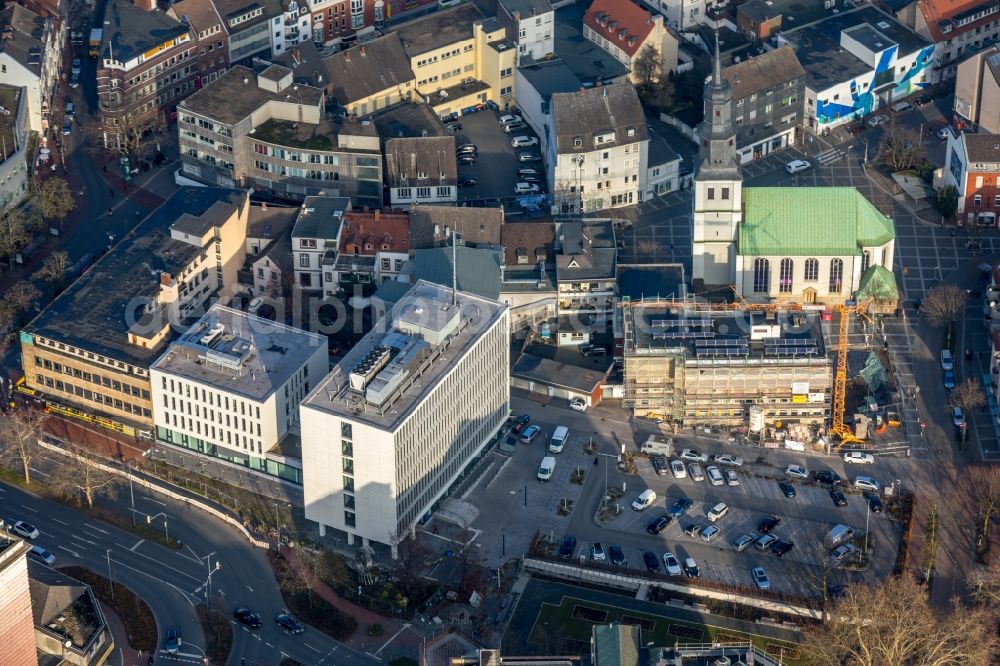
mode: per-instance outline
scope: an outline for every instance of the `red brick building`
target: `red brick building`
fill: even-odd
[[[953,185],[958,189],[959,196],[956,216],[959,224],[971,227],[995,227],[1000,213],[1000,140],[997,135],[960,133],[957,137],[952,134],[948,141],[946,160],[943,176],[945,183]]]

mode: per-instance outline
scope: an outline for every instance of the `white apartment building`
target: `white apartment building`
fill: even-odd
[[[323,259],[327,252],[337,253],[344,213],[350,210],[350,200],[346,198],[314,196],[305,198],[292,231],[292,251],[296,287],[308,290],[316,290],[322,288]]]
[[[695,29],[705,21],[706,3],[702,0],[641,0],[643,4],[665,17],[668,24],[675,29],[682,30]]]
[[[216,304],[166,350],[150,368],[153,402],[153,418],[158,441],[191,450],[295,483],[301,484],[301,461],[282,454],[281,441],[297,427],[299,404],[328,370],[327,340],[324,336],[307,332]]]
[[[62,53],[65,40],[65,22],[36,14],[21,4],[10,3],[0,9],[0,25],[4,29],[0,42],[0,82],[13,87],[25,89],[30,130],[41,133],[47,128],[50,105],[57,106],[61,103],[54,100],[62,68]],[[12,118],[18,109],[10,109]]]
[[[517,65],[521,66],[542,60],[555,51],[554,42],[555,33],[554,22],[554,11],[549,0],[498,0],[497,5],[497,19],[507,30],[508,37],[516,35],[517,51]]]
[[[642,201],[646,188],[649,137],[644,113],[634,86],[624,82],[571,93],[554,93],[551,97],[551,113],[546,144],[549,188],[553,195],[553,213],[570,214],[637,204]]]
[[[305,1],[290,0],[284,7],[282,15],[272,19],[271,40],[271,54],[280,55],[300,44],[311,39],[312,33],[310,9]]]
[[[411,535],[417,522],[435,510],[436,504],[506,421],[509,408],[509,310],[505,304],[419,280],[300,405],[305,517],[318,523],[321,536],[330,528],[346,533],[349,544],[358,539],[392,546]]]

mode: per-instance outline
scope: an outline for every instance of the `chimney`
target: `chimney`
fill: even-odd
[[[366,50],[364,46],[360,46],[359,49],[361,56],[365,56],[366,54]]]
[[[149,12],[155,11],[157,8],[157,0],[133,0],[134,6],[142,10]]]
[[[266,202],[262,202],[261,206],[261,210],[264,211],[268,210],[267,209],[267,204]]]
[[[351,62],[349,50],[344,52],[345,60],[348,64],[349,63]]]
[[[379,223],[380,219],[380,210],[375,209],[374,214],[374,221]]]

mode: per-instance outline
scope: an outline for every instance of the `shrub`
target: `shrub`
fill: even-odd
[[[146,603],[129,589],[118,582],[114,582],[114,597],[112,601],[111,580],[78,566],[60,568],[61,572],[90,586],[97,599],[111,607],[123,622],[133,648],[151,653],[155,651],[158,640],[158,630],[153,614]]]

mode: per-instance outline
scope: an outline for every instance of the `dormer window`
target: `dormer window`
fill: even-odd
[[[636,136],[635,135],[636,131],[634,127],[628,127],[626,130],[626,135],[630,137]]]
[[[574,147],[582,147],[583,143],[582,137],[578,136],[574,137],[573,142]]]

